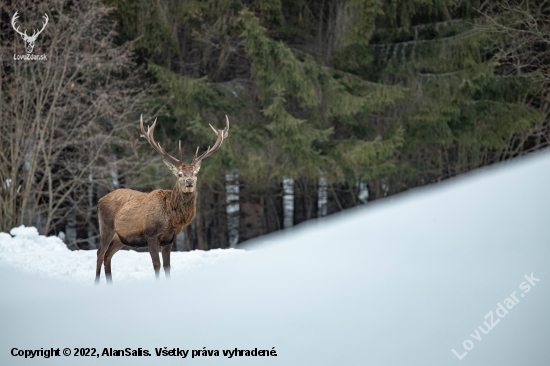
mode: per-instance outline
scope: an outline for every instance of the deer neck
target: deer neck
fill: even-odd
[[[177,183],[173,189],[171,194],[168,199],[168,208],[172,215],[172,219],[174,226],[188,225],[192,220],[195,215],[196,209],[195,205],[196,203],[196,191],[192,192],[183,192],[179,187]]]

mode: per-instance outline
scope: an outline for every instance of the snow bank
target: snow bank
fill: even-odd
[[[488,168],[426,188],[418,189],[251,242],[245,254],[183,272],[169,280],[149,281],[120,281],[126,269],[114,256],[114,286],[89,286],[29,275],[8,267],[0,268],[0,365],[166,365],[420,365],[547,366],[550,359],[549,335],[550,271],[550,151]],[[100,357],[65,356],[27,359],[10,355],[12,350],[50,349],[95,348]],[[223,356],[223,350],[275,350],[278,356]],[[201,357],[156,356],[156,350],[201,350]],[[105,356],[105,349],[147,350],[152,356]],[[53,260],[66,256],[62,250],[33,253]],[[74,255],[92,269],[94,258],[84,258],[76,251]],[[219,350],[220,356],[202,356],[202,350]]]
[[[0,253],[22,253],[26,252],[69,251],[61,239],[55,236],[47,237],[39,234],[35,227],[25,227],[24,225],[14,228],[10,231],[11,236],[6,233],[0,232]]]
[[[7,265],[49,277],[67,280],[72,280],[92,284],[95,276],[96,256],[96,251],[71,251],[59,237],[53,236],[47,237],[39,234],[35,227],[20,226],[11,230],[11,235],[4,233],[0,233],[0,265]],[[112,260],[112,273],[115,281],[126,281],[137,279],[154,278],[154,273],[149,253],[142,253],[121,250],[115,254]],[[171,275],[177,276],[189,269],[212,265],[221,259],[244,253],[244,250],[230,249],[226,250],[219,249],[209,251],[171,252]],[[102,269],[102,281],[104,274]]]

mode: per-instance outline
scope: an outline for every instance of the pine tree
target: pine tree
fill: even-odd
[[[224,153],[212,157],[201,173],[202,202],[212,212],[224,212],[217,206],[226,204],[219,194],[224,191],[225,172],[238,172],[241,204],[240,238],[244,239],[282,228],[283,178],[294,182],[294,222],[316,217],[320,181],[328,195],[326,206],[328,214],[359,204],[367,186],[370,200],[420,185],[438,181],[517,154],[533,131],[540,131],[546,116],[542,97],[545,83],[543,67],[513,72],[511,66],[518,57],[505,45],[512,44],[515,35],[496,31],[490,24],[506,23],[510,29],[520,27],[521,11],[510,11],[511,7],[493,8],[475,1],[431,0],[340,0],[308,1],[257,0],[247,5],[238,0],[174,2],[149,0],[130,6],[122,0],[111,0],[112,4],[119,7],[115,16],[121,19],[121,38],[136,39],[136,51],[162,89],[150,107],[165,105],[160,132],[170,148],[181,138],[189,157],[197,145],[205,149],[212,136],[206,125],[223,123],[223,114],[229,114],[232,125],[229,139],[224,144]],[[211,217],[197,223],[197,231],[207,232],[223,221]],[[152,31],[147,27],[158,22],[163,24]]]

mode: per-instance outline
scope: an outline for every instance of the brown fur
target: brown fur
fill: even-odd
[[[196,184],[197,176],[200,166],[176,167],[168,163],[169,167],[178,178],[173,190],[155,190],[149,193],[145,193],[129,189],[119,189],[108,194],[99,200],[98,207],[98,214],[100,230],[100,247],[97,253],[96,284],[99,280],[101,266],[105,261],[105,274],[108,282],[112,281],[110,264],[112,256],[125,245],[136,247],[148,247],[151,255],[156,275],[158,278],[160,268],[159,247],[161,247],[165,272],[169,277],[170,263],[170,249],[177,235],[181,232],[182,228],[190,224],[196,214]]]
[[[196,212],[196,192],[197,178],[202,160],[218,150],[228,134],[229,120],[226,115],[226,127],[222,130],[217,130],[210,125],[217,137],[216,143],[204,153],[197,157],[198,148],[192,163],[188,166],[183,165],[182,158],[181,140],[179,147],[180,156],[179,160],[168,154],[160,145],[155,142],[153,137],[156,121],[146,131],[143,124],[143,117],[139,118],[142,135],[158,153],[164,157],[164,162],[177,179],[176,184],[172,190],[156,190],[149,193],[145,193],[128,189],[119,189],[108,194],[99,200],[98,207],[98,215],[100,230],[100,247],[97,252],[96,283],[99,282],[101,268],[104,261],[107,282],[112,282],[111,271],[111,260],[113,255],[125,245],[137,247],[148,247],[157,279],[160,271],[159,246],[161,248],[165,272],[168,278],[170,271],[170,252],[177,235],[181,232],[182,228],[190,224]]]

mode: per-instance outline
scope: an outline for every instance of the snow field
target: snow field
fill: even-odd
[[[97,254],[97,250],[83,250],[71,251],[60,238],[53,236],[47,237],[39,234],[35,227],[20,226],[11,230],[9,234],[0,232],[0,265],[8,266],[48,277],[71,281],[93,284],[95,273]],[[154,272],[149,252],[140,252],[120,250],[113,257],[111,265],[113,281],[127,281],[149,279],[154,278]],[[230,258],[237,255],[242,255],[246,251],[235,249],[217,249],[209,251],[171,252],[171,276],[178,277],[187,270],[205,266],[213,265],[221,260]],[[102,270],[101,282],[105,281],[103,268]]]

